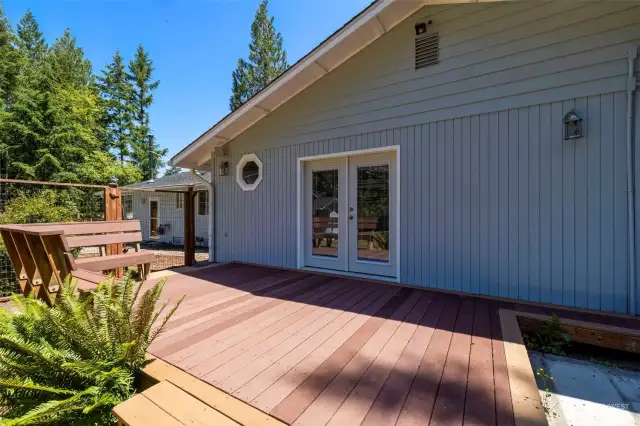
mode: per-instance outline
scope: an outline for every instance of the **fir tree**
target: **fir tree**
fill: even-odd
[[[0,2],[0,104],[0,108],[11,105],[13,93],[15,89],[21,65],[21,58],[20,53],[15,46],[15,37],[4,12],[2,6]]]
[[[68,84],[78,88],[83,87],[88,85],[91,79],[91,64],[89,60],[85,59],[83,49],[77,46],[75,37],[72,36],[70,30],[66,29],[62,36],[57,39],[48,54],[48,61],[51,67],[52,76],[59,84]]]
[[[148,54],[140,44],[134,58],[129,63],[128,76],[133,88],[132,102],[133,122],[130,127],[131,143],[131,158],[133,162],[142,172],[145,180],[152,179],[156,177],[160,168],[164,166],[161,158],[169,151],[159,147],[150,128],[149,109],[153,101],[153,91],[159,86],[159,81],[153,81],[153,66]]]
[[[268,0],[262,0],[257,11],[251,27],[251,42],[249,46],[249,54],[248,61],[239,58],[236,70],[232,73],[232,95],[230,99],[230,109],[233,111],[266,86],[288,68],[286,53],[283,47],[282,35],[275,30],[274,18],[268,16]]]
[[[17,25],[17,30],[18,42],[21,50],[25,52],[27,56],[30,60],[39,60],[43,58],[47,51],[47,46],[36,20],[30,9],[29,8]]]
[[[167,168],[164,173],[164,176],[171,176],[176,175],[180,173],[182,173],[183,169],[176,167],[170,166],[172,167]]]
[[[110,64],[106,66],[101,77],[97,77],[97,81],[104,107],[104,124],[106,128],[106,138],[109,146],[114,150],[120,162],[124,162],[131,154],[129,147],[130,143],[130,137],[129,130],[132,126],[133,114],[132,100],[133,94],[133,87],[128,77],[123,59],[118,50],[116,51]]]

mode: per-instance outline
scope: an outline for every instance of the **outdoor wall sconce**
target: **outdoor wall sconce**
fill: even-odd
[[[582,124],[583,119],[579,117],[574,109],[565,114],[563,122],[564,122],[565,133],[564,138],[566,140],[575,139],[583,137],[583,133]]]
[[[227,161],[222,161],[220,162],[219,171],[219,176],[227,176],[228,174],[229,166],[229,162]]]

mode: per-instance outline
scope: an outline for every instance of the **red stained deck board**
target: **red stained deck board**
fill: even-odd
[[[434,294],[427,292],[418,292],[419,299],[409,314],[399,326],[362,377],[353,390],[331,419],[328,425],[333,426],[340,426],[344,424],[360,424],[366,416],[387,379],[395,367],[398,360],[411,339],[419,324],[426,312]]]
[[[456,323],[448,354],[435,403],[430,425],[462,425],[467,383],[473,319],[475,305],[473,301],[467,299],[462,302]]]
[[[296,426],[321,426],[327,424],[371,365],[383,348],[418,301],[421,293],[414,290],[392,315],[385,320],[376,332],[342,369],[323,391],[301,415],[296,420],[292,425]]]
[[[488,301],[476,301],[473,322],[473,336],[472,336],[466,399],[465,404],[464,425],[495,425],[495,400],[493,366],[493,349],[491,337],[491,328],[490,307]]]
[[[299,309],[294,308],[293,313],[277,320],[271,324],[266,324],[262,321],[249,325],[240,331],[220,341],[207,349],[208,355],[207,361],[203,361],[189,372],[197,375],[206,374],[223,364],[231,360],[249,350],[280,331],[295,323],[298,319],[303,317],[317,308],[312,304],[309,305],[300,307]]]
[[[382,325],[387,317],[394,313],[399,306],[409,297],[411,290],[405,289],[400,291],[371,318],[348,340],[319,367],[293,392],[274,409],[269,413],[291,425],[311,404],[316,398],[347,364],[369,339]]]
[[[177,352],[169,356],[168,359],[179,363],[181,368],[188,369],[200,364],[216,354],[219,348],[224,346],[225,341],[234,339],[267,328],[302,309],[310,310],[314,307],[305,306],[305,301],[309,297],[315,297],[318,295],[331,290],[333,286],[328,282],[316,288],[312,288],[308,291],[274,306],[274,307],[249,318],[245,321],[232,327],[226,329],[191,346]]]
[[[427,311],[419,323],[417,328],[402,354],[394,370],[390,375],[361,425],[365,426],[385,426],[395,424],[416,375],[418,368],[435,330],[436,325],[442,313],[447,297],[437,293],[431,302]]]
[[[360,295],[360,300],[346,311],[342,312],[332,321],[323,327],[316,333],[274,364],[264,371],[241,389],[243,398],[252,399],[252,403],[261,409],[268,411],[287,396],[287,389],[294,389],[303,380],[300,380],[301,375],[291,375],[281,383],[281,379],[297,368],[302,369],[308,356],[324,343],[328,342],[326,348],[329,348],[330,339],[346,327],[349,322],[381,296],[382,292],[378,289],[369,288],[367,292]],[[267,394],[264,398],[260,397],[263,393]],[[269,392],[265,392],[268,388]]]
[[[527,305],[516,302],[490,302],[485,299],[389,286],[382,283],[240,264],[231,264],[170,276],[163,295],[172,299],[187,292],[187,299],[169,324],[168,331],[151,349],[174,347],[161,357],[201,379],[209,372],[237,358],[247,359],[238,368],[224,374],[225,379],[218,386],[232,385],[227,389],[252,405],[291,424],[310,425],[407,425],[450,424],[511,426],[515,424],[498,312],[500,308],[547,314],[555,312],[561,317],[623,326],[638,329],[640,321],[591,312],[571,311],[560,307]],[[402,321],[396,318],[399,309],[414,313]],[[319,415],[302,415],[315,410]]]
[[[429,424],[437,393],[448,352],[454,326],[458,313],[460,302],[457,297],[451,296],[447,301],[443,312],[439,320],[434,333],[424,355],[408,396],[404,404],[396,424],[404,426],[415,426]]]
[[[304,293],[313,287],[329,281],[329,278],[323,277],[313,277],[304,281],[292,284],[283,288],[280,288],[269,295],[272,299],[265,303],[258,306],[240,310],[241,312],[224,321],[208,327],[194,334],[192,334],[163,347],[162,349],[154,349],[152,353],[157,356],[164,356],[190,346],[218,333],[223,330],[238,324],[262,312],[266,311],[283,302],[288,298],[294,297]]]
[[[211,383],[218,383],[234,375],[220,386],[227,392],[233,392],[260,372],[265,361],[262,357],[270,355],[274,351],[278,351],[295,341],[295,336],[307,327],[318,323],[321,317],[327,313],[326,308],[345,306],[350,300],[348,296],[353,289],[349,286],[340,287],[334,286],[334,291],[314,302],[314,309],[295,323],[280,331],[243,354],[237,357],[205,375],[203,379]],[[339,298],[346,294],[346,299]]]
[[[186,312],[181,312],[182,315],[172,322],[170,329],[172,329],[208,314],[218,311],[228,306],[253,299],[257,296],[265,295],[271,288],[288,284],[299,281],[306,276],[298,274],[276,274],[257,280],[251,281],[243,285],[239,285],[235,287],[228,287],[214,293],[206,297],[200,297],[199,300],[194,297],[190,299],[190,305],[186,306]]]
[[[311,348],[311,352],[303,350],[303,359],[275,383],[265,392],[253,401],[257,407],[267,412],[271,412],[301,384],[309,377],[335,352],[350,339],[365,325],[367,321],[397,294],[399,287],[385,287],[363,301],[362,310],[352,315],[345,313],[342,319],[347,319],[344,325],[319,344]]]
[[[292,335],[282,344],[272,349],[253,362],[249,369],[256,373],[250,380],[246,380],[234,393],[234,395],[246,401],[251,401],[279,377],[264,377],[262,374],[277,362],[295,352],[299,345],[302,345],[312,338],[335,320],[342,312],[350,310],[369,294],[372,289],[364,287],[356,288],[342,299],[335,299],[324,305],[322,315],[305,326]]]

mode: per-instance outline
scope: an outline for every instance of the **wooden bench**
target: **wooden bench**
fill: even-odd
[[[100,256],[82,257],[74,260],[77,269],[97,272],[114,270],[130,266],[137,265],[142,279],[146,279],[150,271],[150,265],[154,258],[154,253],[140,250],[140,244],[142,237],[140,222],[136,220],[128,220],[124,221],[68,223],[52,225],[33,225],[44,227],[55,227],[62,230],[67,244],[67,249],[75,249],[89,247],[99,248]],[[123,254],[107,255],[107,246],[114,244],[134,244],[133,251],[129,250]]]
[[[6,247],[9,258],[14,268],[22,293],[34,292],[35,296],[44,299],[48,304],[53,304],[63,280],[70,274],[78,280],[77,290],[82,291],[91,290],[107,278],[100,271],[136,265],[141,269],[141,276],[145,279],[149,271],[149,265],[153,258],[153,253],[140,251],[139,244],[141,240],[140,225],[138,221],[113,221],[109,222],[97,222],[50,224],[0,225],[0,232]],[[136,243],[135,251],[121,255],[108,256],[105,249],[108,244],[122,244],[124,243]],[[98,247],[102,256],[75,260],[70,249],[79,247]]]
[[[322,239],[326,239],[326,246],[331,247],[332,241],[338,239],[338,232],[333,232],[333,230],[338,228],[338,217],[313,217],[313,247],[319,247]],[[378,226],[378,217],[358,217],[358,239],[362,241],[367,241],[370,248],[372,248],[376,230]]]

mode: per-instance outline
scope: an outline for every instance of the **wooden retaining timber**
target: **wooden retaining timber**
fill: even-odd
[[[153,359],[142,371],[142,387],[146,390],[114,408],[113,412],[121,426],[155,426],[162,425],[173,426],[197,424],[223,426],[285,426],[285,424],[238,399],[159,359]]]

